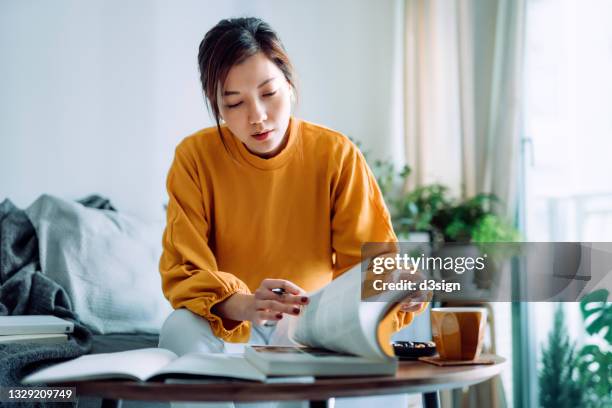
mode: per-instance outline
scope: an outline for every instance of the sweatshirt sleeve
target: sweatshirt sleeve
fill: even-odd
[[[370,242],[389,243],[388,247],[381,248],[381,253],[397,251],[397,238],[393,230],[390,214],[386,207],[384,199],[375,179],[364,158],[357,148],[350,144],[345,150],[340,161],[335,182],[332,188],[332,196],[334,200],[332,214],[332,245],[335,256],[334,273],[334,279],[361,261],[361,245]],[[415,315],[422,312],[426,306],[425,304],[418,312],[409,312],[397,311],[389,314],[385,319],[384,325],[396,331],[411,323]],[[375,256],[381,254],[371,254],[367,256]]]
[[[163,250],[160,262],[160,269],[163,293],[175,309],[183,307],[208,320],[214,334],[225,341],[236,342],[246,342],[250,335],[250,322],[239,322],[222,318],[211,311],[211,307],[238,292],[251,293],[246,284],[231,273],[219,271],[215,257],[209,245],[210,222],[207,207],[209,193],[201,181],[198,171],[198,164],[193,154],[181,145],[176,150],[174,160],[167,176],[167,188],[169,199],[167,210],[167,223],[162,242]]]

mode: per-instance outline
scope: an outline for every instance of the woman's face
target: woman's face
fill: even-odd
[[[291,111],[291,87],[280,69],[262,53],[259,52],[231,68],[219,93],[219,108],[221,116],[233,134],[253,153],[262,157],[271,157],[279,153],[283,149]]]

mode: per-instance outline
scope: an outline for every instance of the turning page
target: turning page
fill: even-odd
[[[389,301],[383,302],[361,302],[361,286],[362,280],[361,265],[359,264],[331,282],[323,288],[309,295],[310,302],[298,318],[293,320],[289,329],[289,338],[299,344],[353,354],[372,359],[388,359],[389,357],[378,344],[377,331],[378,324],[392,305]]]

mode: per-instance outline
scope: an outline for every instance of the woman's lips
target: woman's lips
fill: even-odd
[[[256,134],[253,134],[252,137],[259,141],[262,141],[268,138],[272,131],[273,130],[269,130],[264,132]]]

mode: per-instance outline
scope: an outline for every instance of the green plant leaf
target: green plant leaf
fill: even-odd
[[[509,242],[515,242],[520,240],[520,235],[514,227],[498,216],[493,214],[489,214],[483,216],[473,229],[472,232],[472,241],[480,243]]]
[[[603,352],[598,346],[590,344],[583,347],[578,356],[577,366],[579,371],[582,384],[587,391],[588,396],[592,391],[596,396],[590,396],[590,400],[596,404],[591,404],[597,406],[596,402],[604,398],[610,398],[612,395],[612,353],[608,352]]]
[[[580,308],[584,319],[587,332],[592,335],[601,335],[610,344],[612,344],[612,304],[607,301],[609,293],[606,289],[600,289],[584,296],[580,303]]]

